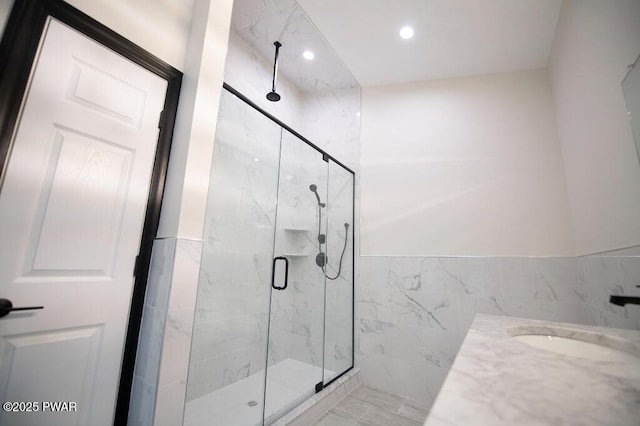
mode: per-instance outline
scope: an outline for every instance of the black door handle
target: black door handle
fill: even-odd
[[[288,282],[288,267],[289,265],[288,260],[286,257],[278,256],[280,257],[275,257],[273,261],[272,272],[272,288],[278,290],[283,290],[287,288]],[[283,286],[277,286],[275,283],[275,278],[276,264],[278,260],[283,260],[285,263],[285,269],[284,282]]]
[[[0,298],[0,318],[5,316],[9,314],[10,312],[14,311],[18,311],[35,310],[41,309],[45,308],[42,306],[20,307],[13,307],[12,302],[8,299]]]

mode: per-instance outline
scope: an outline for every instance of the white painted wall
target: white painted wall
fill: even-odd
[[[184,64],[186,47],[188,41],[194,0],[165,0],[160,2],[156,0],[64,0],[67,2],[133,42],[157,56],[181,71]]]
[[[219,104],[222,87],[233,0],[195,0],[189,40],[185,55],[185,67],[179,103],[158,233],[158,237],[175,237],[195,239],[203,239],[206,203]]]
[[[628,70],[627,66],[633,63],[640,52],[640,2],[636,0],[565,0],[559,20],[550,60],[550,77],[554,93],[559,139],[561,144],[578,254],[588,254],[640,244],[640,169],[634,145],[631,128],[627,119],[621,83]]]
[[[570,217],[555,122],[551,91],[546,69],[468,77],[363,89],[361,177],[361,251],[362,255],[449,256],[545,256],[574,254]]]

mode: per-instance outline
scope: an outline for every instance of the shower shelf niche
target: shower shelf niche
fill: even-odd
[[[311,230],[306,228],[290,227],[285,227],[282,229],[286,232],[295,233],[307,233],[311,232]]]
[[[310,251],[312,242],[310,235],[311,230],[306,228],[292,226],[282,227],[285,237],[282,241],[283,246],[282,248],[283,256],[293,258],[306,257],[311,255]]]
[[[292,253],[283,253],[282,256],[287,257],[297,258],[298,257],[306,257],[311,255],[309,253],[299,252],[294,252]]]

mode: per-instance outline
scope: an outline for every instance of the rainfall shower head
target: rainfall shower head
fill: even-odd
[[[266,97],[269,101],[276,102],[280,100],[281,98],[281,96],[277,93],[274,91],[267,93]]]
[[[325,207],[326,205],[326,204],[321,202],[319,195],[317,191],[317,187],[315,184],[311,184],[309,187],[310,191],[314,192],[318,202],[318,205],[321,207]]]

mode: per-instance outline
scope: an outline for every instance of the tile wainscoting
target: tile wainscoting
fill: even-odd
[[[640,283],[640,257],[605,257],[601,256],[536,258],[410,257],[360,256],[360,281],[356,286],[356,354],[355,365],[360,368],[362,384],[387,392],[394,393],[431,404],[438,393],[466,333],[476,313],[481,313],[621,328],[640,329],[640,306],[628,305],[624,308],[608,304],[609,294],[640,295],[640,290],[634,287]]]
[[[181,425],[186,391],[186,381],[195,308],[195,300],[202,249],[202,241],[173,238],[155,239],[153,249],[138,346],[128,423],[132,425]]]

